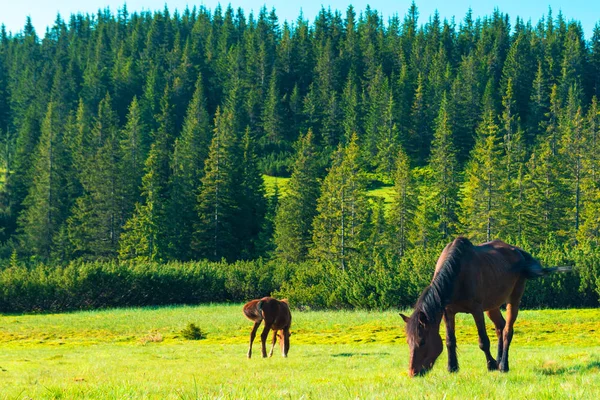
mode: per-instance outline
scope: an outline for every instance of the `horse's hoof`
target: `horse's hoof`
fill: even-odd
[[[507,364],[500,364],[499,368],[500,372],[504,372],[503,373],[509,372],[509,368]]]
[[[455,373],[459,371],[459,369],[458,365],[456,366],[448,366],[448,371],[451,373]]]
[[[247,354],[247,358],[250,359],[251,359],[251,354]]]
[[[496,361],[492,361],[488,362],[488,370],[490,371],[494,371],[498,370],[498,365]]]

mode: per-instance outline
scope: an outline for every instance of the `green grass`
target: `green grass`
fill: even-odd
[[[51,398],[146,398],[150,399],[235,398],[485,398],[600,398],[600,310],[554,310],[524,311],[520,313],[511,350],[511,373],[505,374],[486,372],[484,356],[478,348],[474,324],[469,316],[461,314],[457,320],[460,372],[450,375],[445,370],[445,352],[428,377],[416,379],[407,377],[408,348],[405,342],[403,323],[395,311],[381,312],[351,311],[294,312],[290,353],[287,359],[281,358],[278,348],[273,358],[264,360],[259,357],[259,343],[255,342],[253,359],[247,360],[245,356],[251,323],[241,315],[241,305],[210,305],[212,306],[127,309],[45,315],[12,315],[0,317],[0,399]],[[199,341],[184,340],[180,332],[190,323],[195,323],[208,337]]]
[[[367,191],[367,196],[374,197],[383,197],[386,207],[389,207],[393,200],[393,185],[387,185],[377,181],[373,183],[371,189]],[[267,175],[263,175],[267,195],[272,195],[275,191],[275,186],[278,186],[279,194],[285,195],[288,183],[290,178],[276,177]]]
[[[263,179],[265,184],[266,194],[269,196],[273,195],[275,191],[275,188],[277,185],[280,195],[285,195],[288,181],[290,180],[290,178],[280,177],[276,177],[267,175],[263,175]]]

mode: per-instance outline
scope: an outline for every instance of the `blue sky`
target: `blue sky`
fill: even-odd
[[[425,23],[436,9],[442,17],[450,19],[455,16],[458,23],[463,19],[470,6],[475,16],[490,15],[496,7],[509,15],[513,24],[517,15],[535,23],[543,16],[547,14],[548,7],[552,7],[555,16],[561,11],[567,20],[575,19],[582,23],[586,37],[591,37],[593,28],[600,20],[600,0],[540,1],[507,0],[455,0],[443,2],[416,1],[420,16],[419,23]],[[331,9],[345,11],[348,5],[352,4],[358,12],[364,10],[368,4],[374,9],[378,10],[386,18],[395,14],[404,16],[412,0],[372,0],[368,1],[336,0],[324,1],[320,0],[286,1],[244,0],[221,1],[211,0],[189,1],[185,0],[127,0],[127,6],[130,11],[163,9],[166,2],[170,10],[185,9],[186,6],[203,5],[213,10],[220,2],[224,7],[230,3],[234,8],[242,7],[248,15],[250,10],[258,11],[265,4],[269,10],[274,7],[281,21],[286,20],[291,21],[296,19],[302,9],[304,16],[312,21],[322,5]],[[9,31],[16,32],[21,31],[28,14],[31,18],[38,33],[42,36],[47,26],[52,24],[58,12],[65,18],[76,12],[92,13],[107,6],[114,11],[126,2],[122,0],[3,0],[0,12],[0,23],[4,23]]]

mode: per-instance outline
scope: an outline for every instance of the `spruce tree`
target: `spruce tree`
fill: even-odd
[[[146,145],[148,142],[149,133],[146,126],[143,121],[140,107],[136,96],[131,103],[127,117],[127,122],[122,131],[120,140],[121,164],[122,169],[121,174],[123,181],[123,210],[125,219],[129,219],[133,213],[135,208],[135,204],[141,200],[141,190],[142,178],[144,174],[144,163],[147,157],[148,151]]]
[[[49,260],[54,240],[66,218],[67,193],[64,188],[66,182],[65,171],[67,167],[66,150],[63,141],[62,131],[54,103],[50,102],[42,126],[40,140],[36,149],[32,167],[32,173],[33,179],[27,196],[24,201],[25,208],[19,219],[21,234],[21,246],[24,251],[43,260]]]
[[[116,256],[121,231],[124,220],[122,204],[123,196],[123,180],[121,167],[120,138],[116,113],[112,109],[111,99],[108,93],[98,106],[98,114],[94,121],[91,133],[91,147],[93,152],[90,158],[86,160],[82,176],[83,195],[77,199],[69,221],[69,236],[77,256],[88,257],[111,258]]]
[[[167,212],[171,194],[171,167],[170,162],[175,134],[172,93],[168,84],[161,100],[161,113],[158,119],[158,129],[154,134],[155,140],[150,149],[148,157],[145,163],[145,174],[142,180],[142,192],[143,204],[138,203],[132,217],[126,222],[119,250],[119,256],[123,259],[138,259],[158,261],[163,261],[174,258],[171,252],[171,245],[173,226]]]
[[[228,110],[221,111],[217,109],[214,132],[204,170],[204,175],[201,181],[201,188],[197,201],[197,206],[199,222],[195,228],[192,246],[200,257],[215,260],[227,259],[234,260],[240,256],[238,237],[234,231],[239,214],[238,191],[241,184],[240,171],[240,146],[237,134],[234,130],[233,114]]]
[[[600,112],[596,97],[594,97],[585,119],[582,167],[585,172],[584,178],[582,182],[582,197],[583,207],[581,228],[578,235],[578,240],[591,240],[597,242],[600,237]]]
[[[305,260],[312,242],[313,233],[312,228],[313,220],[316,214],[316,206],[319,195],[318,169],[316,151],[312,131],[308,130],[307,134],[298,139],[297,152],[291,178],[288,183],[286,193],[281,199],[275,218],[275,241],[277,257],[290,262],[300,262]]]
[[[243,138],[240,176],[241,180],[237,198],[238,206],[238,215],[236,219],[236,223],[233,227],[233,231],[238,238],[238,245],[241,257],[245,259],[252,259],[259,256],[261,228],[263,224],[267,205],[266,201],[264,184],[262,176],[258,168],[258,162],[254,147],[255,139],[251,136],[249,127],[247,127]]]
[[[447,108],[447,97],[444,95],[442,99],[438,116],[435,122],[436,127],[432,144],[431,155],[429,159],[429,166],[433,172],[432,192],[437,200],[435,206],[437,217],[436,225],[438,226],[441,234],[441,238],[445,240],[453,234],[456,221],[456,208],[457,194],[459,179],[455,146],[454,148],[450,119]]]
[[[394,177],[394,195],[391,208],[389,220],[389,227],[391,238],[390,242],[393,249],[399,257],[402,257],[411,244],[409,238],[411,232],[415,229],[414,222],[414,215],[417,202],[417,194],[413,174],[410,167],[410,161],[406,153],[401,148],[396,158],[396,167]]]
[[[338,266],[343,270],[357,258],[364,249],[364,245],[368,231],[365,227],[369,210],[366,196],[365,181],[361,169],[359,156],[358,137],[354,135],[347,147],[339,147],[333,156],[333,163],[321,186],[321,194],[317,203],[317,214],[313,222],[313,246],[310,253],[316,260],[330,262]]]
[[[198,75],[194,95],[188,108],[181,137],[176,140],[173,155],[171,159],[172,169],[171,186],[172,190],[168,211],[170,223],[172,227],[171,240],[171,252],[175,258],[186,260],[192,258],[193,254],[191,244],[194,228],[198,223],[198,214],[196,208],[196,202],[201,186],[201,182],[204,172],[204,165],[207,157],[212,134],[202,81],[202,76]]]
[[[465,179],[461,192],[460,222],[466,235],[476,241],[489,241],[498,237],[502,228],[501,211],[502,204],[511,201],[502,192],[501,187],[507,176],[501,161],[502,148],[499,136],[499,126],[495,123],[492,109],[487,109],[477,131],[478,135],[470,160],[466,166]]]

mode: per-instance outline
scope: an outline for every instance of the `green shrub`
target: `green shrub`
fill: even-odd
[[[197,326],[193,323],[189,323],[186,328],[185,328],[181,331],[182,337],[188,340],[200,340],[206,338],[206,336],[204,332]]]

